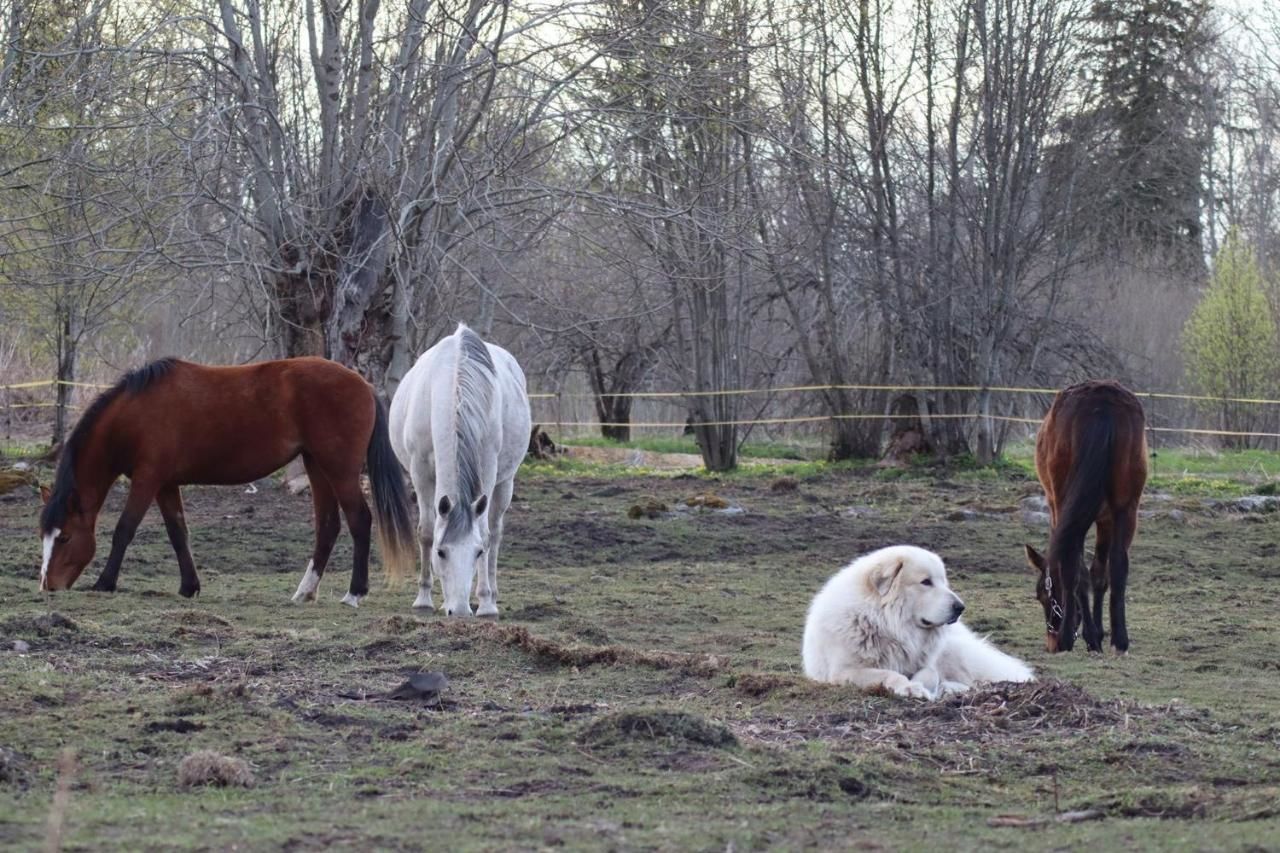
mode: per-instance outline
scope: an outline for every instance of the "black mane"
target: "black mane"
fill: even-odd
[[[50,497],[41,514],[40,527],[44,535],[64,524],[68,509],[72,502],[77,500],[77,486],[75,478],[75,469],[78,454],[105,409],[121,395],[138,393],[169,372],[178,361],[174,358],[163,358],[124,374],[112,387],[98,395],[83,413],[65,442],[61,453]]]

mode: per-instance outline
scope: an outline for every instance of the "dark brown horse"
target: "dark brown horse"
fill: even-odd
[[[1130,648],[1125,617],[1125,595],[1129,569],[1128,552],[1136,531],[1139,503],[1147,475],[1144,410],[1136,397],[1115,381],[1092,381],[1069,386],[1056,396],[1040,428],[1036,443],[1036,470],[1046,494],[1052,525],[1047,558],[1026,545],[1027,559],[1038,572],[1037,595],[1044,609],[1046,624],[1046,647],[1049,652],[1070,651],[1082,621],[1085,643],[1091,651],[1101,651],[1103,599],[1110,586],[1111,645],[1118,654]],[[1088,590],[1083,573],[1084,542],[1089,529],[1096,524],[1095,555],[1089,572],[1093,591],[1093,608],[1089,609]]]
[[[316,537],[312,559],[295,599],[312,599],[340,529],[339,507],[346,518],[354,540],[354,564],[349,591],[343,601],[354,606],[367,592],[372,515],[361,490],[360,472],[367,463],[384,563],[393,578],[415,563],[415,537],[401,471],[389,443],[385,409],[363,377],[344,367],[321,358],[299,358],[232,367],[209,367],[172,359],[159,360],[128,374],[88,406],[63,448],[52,491],[43,489],[45,504],[40,523],[43,540],[42,590],[69,589],[92,559],[96,549],[96,519],[109,490],[120,475],[131,479],[126,505],[114,531],[109,558],[93,589],[114,592],[126,548],[153,500],[159,507],[181,571],[180,595],[197,595],[200,585],[189,547],[179,486],[187,484],[242,484],[269,475],[301,454],[309,478],[314,502]]]

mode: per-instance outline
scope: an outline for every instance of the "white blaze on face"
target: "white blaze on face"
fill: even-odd
[[[42,549],[42,565],[40,579],[40,590],[45,590],[47,587],[47,574],[56,538],[60,535],[60,528],[54,528],[43,538]]]

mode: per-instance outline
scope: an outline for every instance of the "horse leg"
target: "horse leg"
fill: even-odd
[[[157,492],[156,501],[162,515],[170,541],[178,561],[180,572],[180,585],[179,594],[188,599],[200,593],[200,584],[193,558],[189,548],[188,535],[181,495],[178,486],[168,486]]]
[[[313,500],[315,539],[312,557],[292,600],[298,602],[315,600],[317,588],[340,530],[340,519],[337,499],[328,480],[309,457],[304,455],[303,459],[311,486]]]
[[[479,573],[477,617],[498,617],[497,598],[497,561],[503,536],[505,513],[510,504],[513,492],[514,480],[508,480],[496,485],[489,511],[490,525],[490,541],[487,551],[485,565]]]
[[[434,496],[434,470],[429,461],[424,459],[414,459],[410,472],[419,507],[418,537],[420,552],[419,590],[412,607],[416,609],[431,611],[435,609],[432,594],[434,582],[431,559],[436,511]]]
[[[1135,507],[1122,510],[1118,510],[1113,513],[1115,532],[1111,542],[1109,557],[1109,567],[1111,594],[1110,613],[1112,632],[1111,644],[1116,654],[1126,654],[1129,647],[1125,610],[1125,596],[1129,566],[1128,551],[1136,532],[1137,519]]]
[[[368,592],[368,570],[372,524],[372,514],[360,488],[359,473],[334,485],[334,493],[345,517],[353,539],[353,569],[348,593],[343,598],[341,602],[355,608]]]
[[[1109,516],[1105,516],[1097,521],[1096,530],[1095,554],[1090,567],[1090,575],[1093,593],[1093,604],[1092,608],[1094,623],[1098,628],[1101,639],[1103,619],[1103,605],[1109,584],[1108,569],[1110,543],[1112,536],[1112,523]]]
[[[156,494],[157,489],[145,480],[133,479],[131,483],[125,507],[113,533],[112,546],[106,565],[92,588],[96,591],[115,592],[119,573],[125,552]]]

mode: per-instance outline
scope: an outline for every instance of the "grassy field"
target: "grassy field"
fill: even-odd
[[[566,463],[534,465],[519,479],[500,574],[502,620],[496,624],[414,614],[412,584],[376,588],[357,612],[342,606],[351,552],[345,534],[314,606],[288,602],[310,552],[310,502],[272,489],[188,489],[187,512],[204,593],[193,602],[177,597],[177,566],[157,517],[148,517],[126,561],[118,594],[39,594],[35,499],[25,490],[0,501],[0,846],[26,850],[44,845],[52,818],[67,849],[735,849],[1280,849],[1280,570],[1277,515],[1235,513],[1213,500],[1266,487],[1262,470],[1167,470],[1155,478],[1132,557],[1129,657],[1047,656],[1022,542],[1044,545],[1048,530],[1020,507],[1040,489],[1017,458],[996,470],[797,466],[788,481],[762,470],[729,477],[627,475]],[[947,558],[953,585],[969,604],[966,620],[1039,669],[1039,684],[989,689],[931,704],[808,684],[799,676],[799,641],[807,601],[830,572],[862,551],[904,540],[931,547]],[[176,769],[185,755],[208,748],[249,762],[255,787],[182,787]],[[408,671],[446,672],[451,683],[437,702],[386,699]],[[709,491],[743,512],[676,510],[680,503]],[[62,750],[74,752],[62,805],[53,806]],[[117,493],[100,525],[99,566],[121,498]],[[1054,815],[1088,808],[1101,813],[1094,821],[1059,823]],[[635,505],[651,506],[657,517],[628,517]],[[1001,815],[1031,826],[999,826]]]

